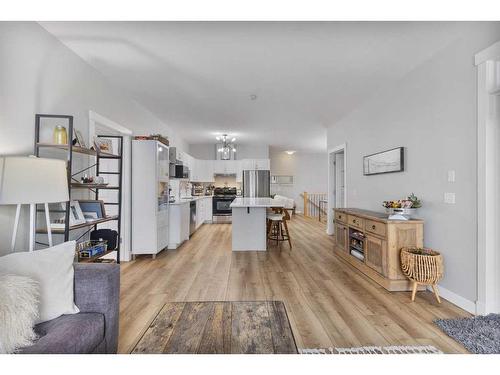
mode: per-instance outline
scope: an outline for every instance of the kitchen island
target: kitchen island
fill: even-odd
[[[241,197],[233,200],[230,206],[232,210],[232,251],[267,251],[266,217],[267,209],[272,207],[283,208],[285,203],[281,200],[269,198],[242,198]]]

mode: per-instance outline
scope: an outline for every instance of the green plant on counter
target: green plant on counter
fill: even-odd
[[[422,207],[422,203],[420,199],[413,193],[410,193],[412,194],[408,196],[408,200],[412,202],[411,208],[418,208]]]

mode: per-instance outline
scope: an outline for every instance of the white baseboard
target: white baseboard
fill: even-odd
[[[465,298],[443,287],[438,285],[438,288],[440,296],[445,299],[459,307],[473,314],[476,314],[476,303]],[[426,288],[431,291],[433,289],[429,286]]]

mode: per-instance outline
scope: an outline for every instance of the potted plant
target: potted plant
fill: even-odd
[[[386,212],[391,215],[399,214],[407,218],[411,218],[415,213],[418,208],[422,207],[422,203],[420,199],[412,192],[406,199],[388,201],[384,201],[382,205],[386,208]]]

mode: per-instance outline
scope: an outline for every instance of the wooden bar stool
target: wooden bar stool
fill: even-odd
[[[289,244],[291,250],[292,248],[291,240],[287,224],[287,220],[290,220],[290,216],[287,210],[279,208],[273,208],[274,213],[267,213],[267,237],[269,241],[276,241],[276,246],[282,242],[286,240]]]

